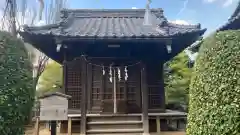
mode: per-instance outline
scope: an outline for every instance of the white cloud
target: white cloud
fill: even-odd
[[[225,7],[229,7],[231,5],[236,1],[238,0],[203,0],[204,3],[213,3],[218,2],[222,3],[222,6]]]
[[[132,9],[138,9],[136,7],[132,7]]]
[[[227,7],[233,4],[234,0],[225,0],[224,4],[223,2],[223,7]]]
[[[183,25],[190,25],[190,23],[184,20],[175,20],[173,21],[169,21],[172,23]]]
[[[202,0],[206,3],[212,3],[218,0]]]

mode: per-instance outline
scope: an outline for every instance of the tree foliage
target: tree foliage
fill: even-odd
[[[63,81],[62,82],[63,78],[63,76],[62,72],[63,74],[62,66],[59,64],[53,61],[51,61],[46,67],[44,71],[40,77],[39,79],[38,88],[38,92],[40,95],[46,92],[53,91],[57,90],[62,87]]]
[[[240,78],[240,35],[240,31],[226,31],[217,33],[206,39],[202,44],[197,61],[196,60],[194,72],[191,82],[190,89],[190,99],[189,108],[188,123],[187,134],[190,135],[239,135],[240,131]]]
[[[23,130],[25,122],[28,120],[30,114],[34,99],[34,91],[32,83],[33,82],[32,77],[32,70],[31,63],[28,59],[28,55],[23,43],[19,40],[15,38],[8,33],[4,32],[0,32],[0,135],[22,135],[24,131]]]
[[[166,98],[166,102],[169,103],[174,103],[187,105],[188,103],[188,95],[190,80],[192,74],[192,70],[193,69],[189,68],[188,63],[189,60],[187,55],[183,52],[176,56],[170,61],[166,65],[170,68],[170,72],[169,73],[165,73],[165,84]]]

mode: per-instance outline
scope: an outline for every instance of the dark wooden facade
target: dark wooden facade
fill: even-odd
[[[103,69],[100,65],[104,64],[106,65],[114,62],[114,58],[90,58],[88,59],[80,57],[71,61],[64,62],[65,72],[65,93],[68,95],[73,96],[69,103],[70,109],[81,109],[82,93],[86,93],[86,97],[87,113],[114,113],[114,80],[110,83],[109,76],[109,67],[104,67],[105,75],[103,73]],[[132,61],[133,65],[127,67],[128,73],[128,78],[125,82],[124,75],[125,77],[124,69],[127,64],[123,62],[118,66],[113,66],[112,71],[113,75],[115,69],[116,89],[116,95],[117,113],[141,113],[142,107],[142,96],[148,96],[148,108],[149,112],[155,111],[163,111],[165,102],[164,101],[164,94],[162,72],[162,67],[160,63],[152,64],[144,64],[146,68],[146,84],[148,91],[148,95],[142,95],[141,90],[141,72],[143,63],[139,61]],[[118,79],[117,67],[121,72],[121,80]],[[87,74],[86,78],[82,77],[83,73]],[[126,63],[127,63],[131,60],[125,59]],[[82,88],[85,87],[85,89]]]

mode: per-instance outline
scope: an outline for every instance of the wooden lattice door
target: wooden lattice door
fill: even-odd
[[[141,101],[140,80],[141,82],[140,73],[140,66],[138,65],[132,67],[128,67],[128,76],[127,80],[125,80],[125,76],[124,67],[125,66],[119,67],[121,71],[121,79],[119,79],[118,68],[114,67],[112,69],[112,76],[109,73],[110,71],[109,67],[105,67],[104,71],[105,73],[104,75],[103,72],[103,67],[93,65],[89,65],[88,68],[88,78],[91,80],[88,80],[89,84],[89,98],[90,100],[89,107],[91,111],[97,113],[97,112],[106,113],[140,113],[141,111]],[[110,77],[112,77],[112,82],[110,81]],[[115,82],[114,80],[115,77]]]
[[[91,102],[91,111],[94,112],[101,112],[102,93],[102,80],[103,82],[102,77],[101,68],[97,66],[92,65],[88,65],[89,74],[88,78],[90,78],[89,82],[91,86],[90,87],[90,91],[89,91],[91,95],[89,100],[91,100],[88,102]]]
[[[81,71],[81,64],[80,60],[73,60],[75,61],[68,62],[66,66],[67,66],[66,75],[65,77],[67,77],[66,82],[66,94],[71,96],[71,98],[69,102],[69,108],[72,109],[80,109],[81,98],[82,90]]]
[[[105,113],[113,113],[114,111],[114,91],[113,82],[110,82],[109,70],[104,71],[106,72],[104,76],[103,77],[103,93],[102,108],[102,112]]]
[[[127,106],[127,111],[130,113],[140,113],[141,111],[141,91],[140,86],[141,78],[140,66],[136,65],[137,66],[129,67],[128,70],[128,75],[129,77],[126,83],[126,90]]]
[[[116,91],[117,112],[120,113],[128,113],[128,106],[127,93],[128,85],[127,87],[129,76],[126,81],[125,79],[126,75],[125,71],[125,67],[123,66],[119,67],[120,72],[120,76],[119,76],[119,72],[117,72],[116,77],[117,75],[116,82],[116,86],[117,84]],[[120,80],[119,78],[120,77]]]
[[[161,110],[164,106],[164,96],[165,96],[163,83],[162,72],[161,67],[160,67],[156,65],[148,65],[147,70],[147,74],[148,98],[148,110],[152,112]]]

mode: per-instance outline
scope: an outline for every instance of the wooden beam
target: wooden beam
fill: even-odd
[[[156,120],[157,131],[158,135],[161,131],[161,128],[160,125],[161,127],[160,122],[160,117],[158,116],[157,115]]]
[[[41,118],[37,117],[36,116],[35,129],[35,133],[33,134],[38,135],[39,135],[39,119]]]
[[[142,101],[142,113],[143,127],[143,131],[144,129],[143,135],[149,135],[149,125],[148,110],[148,93],[147,84],[146,77],[147,77],[146,73],[146,69],[144,64],[142,62],[141,68],[142,66],[141,73],[141,85]]]
[[[68,117],[68,135],[72,135],[72,118],[70,117]]]
[[[80,133],[82,135],[86,135],[86,123],[87,121],[86,116],[87,96],[87,62],[86,62],[84,57],[81,57],[81,75],[82,87],[81,91],[82,89],[81,102],[81,125],[80,130],[81,128]]]

